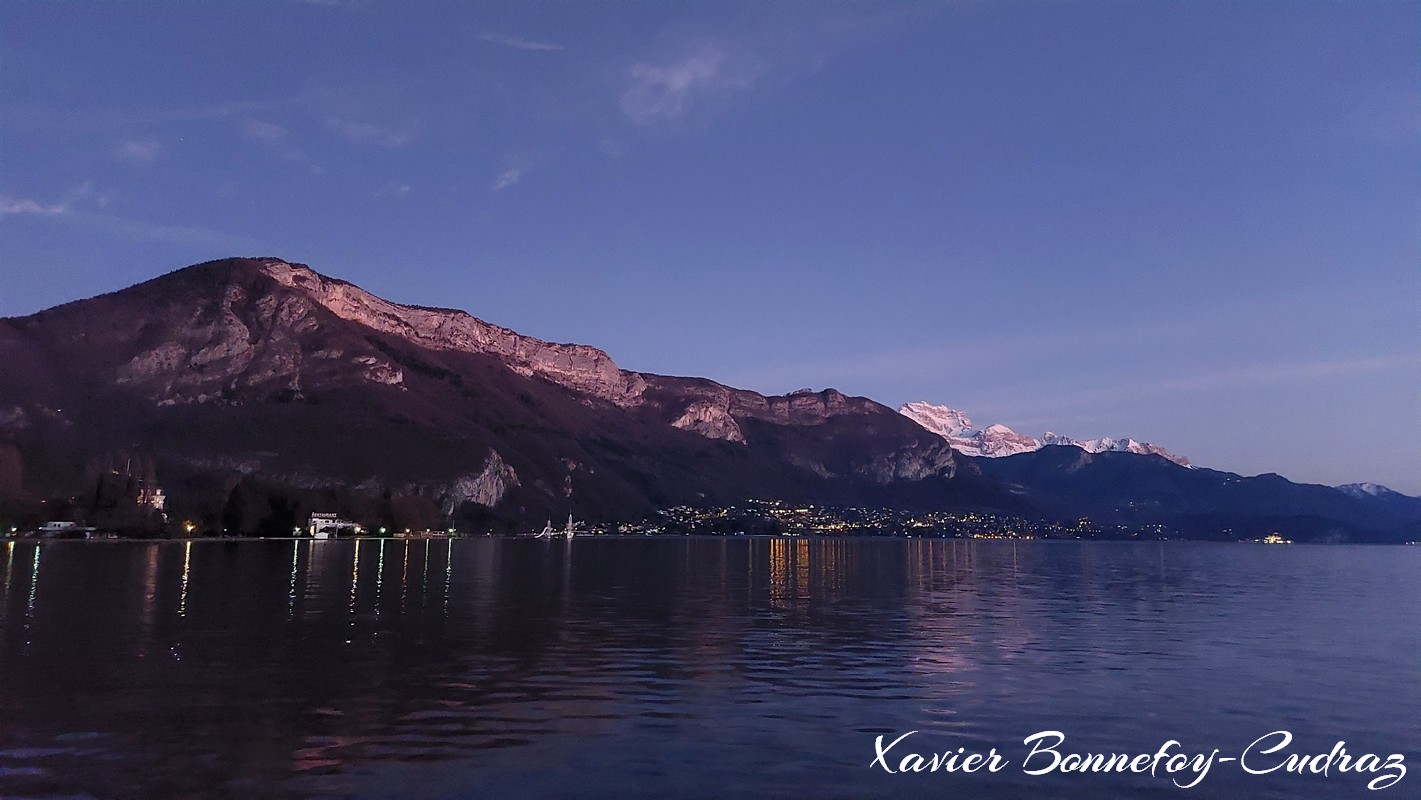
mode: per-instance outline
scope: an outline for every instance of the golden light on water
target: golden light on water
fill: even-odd
[[[181,580],[179,614],[180,617],[185,617],[189,586],[191,558],[191,549],[192,543],[189,541],[184,544],[184,559]]]
[[[361,541],[355,540],[354,545],[353,563],[351,575],[349,607],[350,613],[354,616],[357,596]]]
[[[381,612],[381,602],[383,583],[384,552],[386,541],[385,539],[379,539],[377,566],[375,606],[375,611],[377,618]]]
[[[27,604],[27,619],[26,624],[27,628],[29,624],[29,618],[33,614],[37,597],[37,591],[41,557],[42,547],[35,545]]]
[[[453,540],[446,540],[446,561],[443,604],[446,617],[449,609],[449,600],[452,578],[452,554]]]
[[[288,597],[288,619],[294,618],[294,607],[296,599],[297,588],[298,568],[300,548],[299,542],[292,542],[292,558]]]

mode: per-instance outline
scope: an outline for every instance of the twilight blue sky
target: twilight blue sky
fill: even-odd
[[[193,262],[239,253],[299,260],[399,302],[458,307],[533,336],[601,345],[626,369],[706,376],[770,393],[830,385],[891,404],[926,398],[1029,433],[1132,436],[1160,443],[1202,465],[1332,484],[1369,480],[1421,494],[1421,5],[1409,2],[534,3],[291,2],[5,2],[0,13],[0,315],[16,315],[128,285]]]

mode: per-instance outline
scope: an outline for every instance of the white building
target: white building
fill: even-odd
[[[341,519],[334,513],[314,512],[310,515],[308,527],[308,534],[319,539],[334,538],[341,535],[354,535],[363,533],[363,528],[355,522]]]
[[[67,521],[52,521],[44,524],[36,531],[40,536],[48,538],[63,537],[67,538],[78,537],[89,537],[96,532],[96,528],[80,526],[77,522]]]

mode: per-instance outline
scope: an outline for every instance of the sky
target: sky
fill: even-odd
[[[189,264],[232,255],[281,256],[402,303],[454,307],[539,338],[599,345],[626,369],[703,377],[769,393],[830,386],[892,405],[927,399],[1033,435],[1130,436],[1160,444],[1204,466],[1326,484],[1373,481],[1421,495],[1421,7],[1411,2],[634,2],[406,3],[259,1],[0,3],[0,316],[18,315],[130,285]]]

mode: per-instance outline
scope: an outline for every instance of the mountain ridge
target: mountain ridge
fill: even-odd
[[[793,498],[891,498],[917,491],[890,483],[931,479],[949,483],[973,464],[884,405],[834,391],[771,397],[707,380],[624,371],[600,348],[530,338],[459,311],[399,305],[290,261],[268,258],[207,261],[118,291],[0,322],[0,361],[24,378],[0,386],[1,434],[21,446],[29,483],[41,494],[66,491],[65,478],[97,454],[126,448],[155,449],[167,475],[226,474],[217,487],[189,487],[194,493],[231,494],[226,484],[267,482],[314,491],[347,484],[423,496],[442,511],[476,502],[509,526],[555,510],[604,517],[648,511],[660,504],[748,496],[758,487]]]
[[[1389,493],[1354,492],[1185,468],[1156,454],[1087,449],[1033,440],[1035,448],[997,459],[964,455],[947,439],[892,408],[830,389],[769,396],[706,379],[627,371],[596,346],[547,342],[482,320],[464,311],[398,304],[298,263],[272,258],[230,258],[198,264],[113,292],[0,323],[0,519],[20,508],[52,516],[65,507],[134,495],[136,481],[161,482],[175,518],[187,517],[202,529],[287,534],[312,510],[332,511],[394,527],[518,531],[570,512],[588,520],[625,520],[673,505],[721,506],[751,499],[999,514],[1059,520],[1090,514],[1104,524],[1175,524],[1204,536],[1271,525],[1297,526],[1300,537],[1383,542],[1421,536],[1421,501]],[[993,435],[1020,434],[992,425]]]

